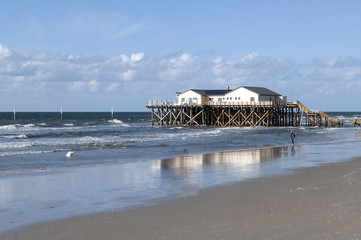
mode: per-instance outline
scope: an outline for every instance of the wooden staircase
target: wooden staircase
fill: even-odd
[[[316,125],[320,126],[324,125],[326,128],[330,123],[331,127],[340,127],[344,124],[343,123],[339,121],[334,119],[327,114],[320,110],[321,111],[315,112],[311,111],[311,110],[301,103],[302,102],[300,102],[298,101],[293,103],[306,114],[306,125],[312,125],[312,126]]]

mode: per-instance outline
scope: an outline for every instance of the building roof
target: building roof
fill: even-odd
[[[186,90],[188,91],[190,90],[195,92],[201,95],[206,96],[213,96],[217,95],[219,96],[223,96],[230,92],[231,92],[240,88],[244,88],[255,93],[259,95],[274,96],[281,96],[281,94],[279,94],[266,88],[260,87],[256,87],[242,86],[235,89],[225,89],[211,90],[193,89]]]
[[[189,89],[191,90],[198,93],[202,95],[210,96],[211,95],[224,95],[233,90],[224,89],[220,90],[207,90],[193,89]]]
[[[251,91],[260,95],[273,96],[280,96],[282,95],[266,88],[260,87],[254,87],[244,86],[242,87]]]

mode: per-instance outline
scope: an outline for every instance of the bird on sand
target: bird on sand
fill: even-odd
[[[70,151],[66,154],[66,157],[71,158],[69,157],[73,157],[71,156],[76,152]]]

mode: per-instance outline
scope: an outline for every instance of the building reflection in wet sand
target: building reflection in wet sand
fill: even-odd
[[[202,171],[211,168],[215,170],[218,166],[224,170],[225,167],[234,169],[234,171],[240,172],[257,171],[261,162],[269,161],[276,158],[282,158],[294,153],[294,147],[288,146],[284,146],[282,147],[277,147],[260,149],[244,150],[225,152],[187,156],[176,157],[171,159],[167,159],[156,161],[154,167],[159,171],[173,171],[173,175],[183,175],[190,170],[191,171]]]

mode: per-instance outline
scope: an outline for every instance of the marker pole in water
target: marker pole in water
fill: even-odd
[[[61,122],[63,122],[63,110],[61,106]]]
[[[111,119],[113,122],[114,117],[113,119],[114,113],[114,109],[112,107],[111,112]]]
[[[14,122],[16,122],[16,109],[14,107]]]

